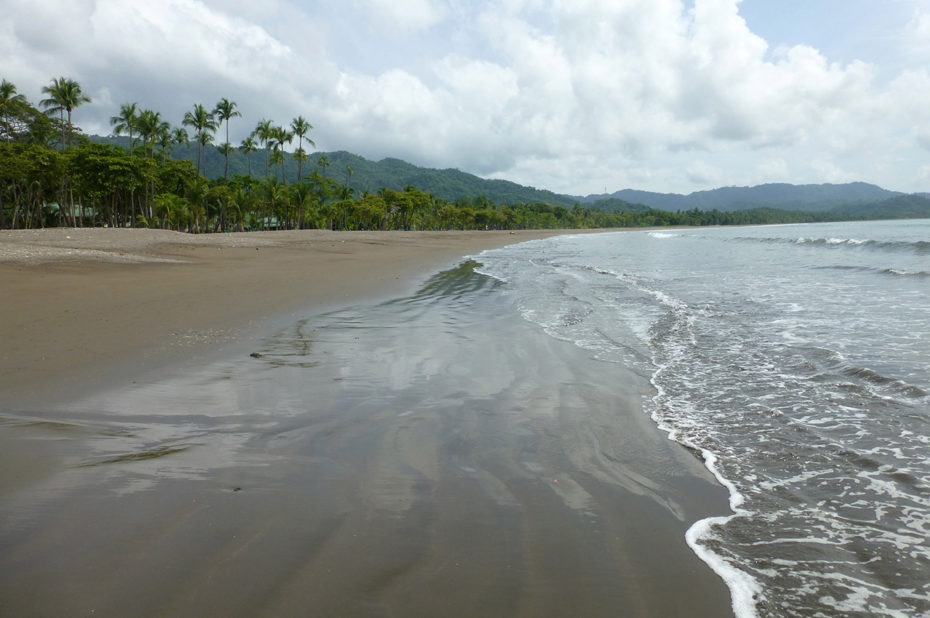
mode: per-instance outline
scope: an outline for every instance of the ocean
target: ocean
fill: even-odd
[[[499,288],[513,310],[550,336],[573,344],[605,363],[604,380],[610,380],[610,365],[633,371],[650,381],[655,391],[645,399],[645,411],[670,438],[694,452],[729,491],[732,514],[700,520],[687,530],[687,544],[728,583],[737,616],[930,615],[930,259],[930,220],[644,231],[565,236],[519,244],[477,255],[478,271],[505,283]]]

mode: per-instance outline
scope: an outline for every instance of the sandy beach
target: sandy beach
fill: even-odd
[[[583,351],[547,336],[505,309],[493,281],[459,265],[465,255],[558,232],[390,233],[286,232],[192,236],[156,230],[67,230],[0,232],[0,394],[0,615],[193,616],[723,616],[731,613],[727,586],[688,549],[683,533],[697,518],[726,513],[726,495],[693,455],[668,439],[640,409],[649,384],[620,368],[606,384],[602,366]]]
[[[494,232],[340,232],[316,231],[192,235],[158,230],[48,229],[0,232],[0,314],[4,352],[0,358],[0,387],[7,401],[39,395],[47,399],[50,387],[69,397],[113,383],[122,372],[136,373],[241,338],[246,330],[260,328],[264,320],[278,318],[297,308],[324,307],[401,291],[417,277],[448,264],[466,254],[557,233],[542,231]]]

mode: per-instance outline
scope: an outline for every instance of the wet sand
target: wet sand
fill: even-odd
[[[6,401],[48,397],[50,388],[67,397],[120,383],[127,376],[216,348],[258,332],[267,322],[300,308],[334,306],[348,301],[381,296],[409,288],[412,281],[449,264],[468,253],[559,233],[552,231],[482,232],[344,232],[312,231],[193,235],[157,230],[97,229],[49,229],[0,232],[0,327],[4,349],[0,359],[0,387]]]
[[[23,292],[18,301],[0,300],[15,355],[4,351],[0,421],[0,615],[195,616],[722,616],[730,613],[726,586],[684,545],[684,531],[697,518],[726,511],[726,496],[693,456],[665,438],[639,408],[649,384],[619,367],[596,362],[574,346],[554,340],[508,311],[493,282],[463,267],[423,280],[461,255],[524,238],[457,235],[344,236],[321,233],[318,238],[244,238],[244,247],[148,243],[125,254],[180,262],[51,260],[0,264],[0,282]],[[224,290],[245,274],[247,299],[233,303]],[[80,330],[55,312],[64,307],[82,316]],[[150,330],[134,328],[167,312],[163,323]]]

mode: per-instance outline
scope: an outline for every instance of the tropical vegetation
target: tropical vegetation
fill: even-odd
[[[107,144],[87,137],[73,121],[81,105],[90,101],[76,81],[60,76],[44,88],[39,110],[8,81],[0,81],[0,228],[36,228],[54,226],[152,227],[197,233],[231,231],[320,228],[336,230],[590,228],[804,222],[877,217],[875,208],[858,207],[847,211],[789,211],[766,208],[729,212],[710,210],[666,211],[613,199],[603,206],[572,204],[550,192],[520,193],[517,184],[491,180],[497,196],[532,196],[537,200],[497,202],[483,195],[463,195],[467,175],[456,170],[415,170],[425,186],[445,186],[444,197],[417,188],[415,181],[403,186],[372,186],[370,173],[360,182],[355,173],[370,167],[367,161],[350,153],[308,154],[304,146],[316,147],[309,135],[313,125],[301,115],[282,125],[263,118],[237,147],[229,141],[229,124],[242,115],[235,102],[223,97],[213,108],[195,102],[177,127],[172,125],[157,112],[128,101],[110,121],[114,136]],[[883,215],[909,217],[930,215],[930,199],[905,195]],[[205,158],[222,155],[222,174],[206,175]],[[410,164],[390,159],[387,164],[411,176]],[[224,131],[225,141],[213,147],[216,131]],[[293,153],[285,148],[297,140]],[[253,154],[260,157],[253,169]]]

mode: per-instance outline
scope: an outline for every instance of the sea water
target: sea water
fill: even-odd
[[[728,582],[738,616],[930,615],[930,250],[930,220],[651,231],[563,236],[481,253],[479,271],[502,281],[514,309],[553,337],[570,341],[605,362],[630,367],[652,382],[655,393],[645,401],[645,410],[670,437],[696,452],[730,493],[731,515],[696,522],[686,537],[693,550]]]

